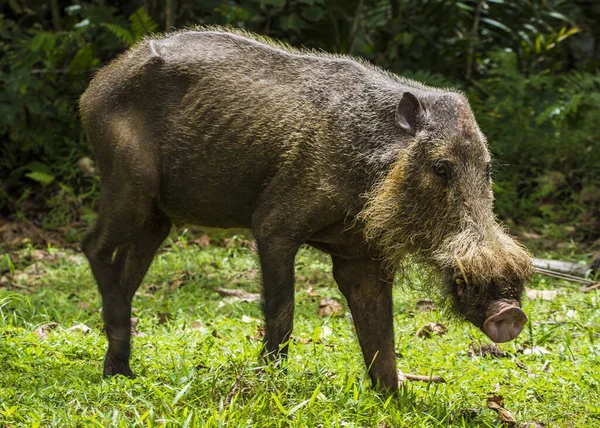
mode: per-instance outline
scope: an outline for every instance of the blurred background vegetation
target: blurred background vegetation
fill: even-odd
[[[600,246],[600,0],[334,0],[131,0],[4,0],[0,7],[0,220],[27,221],[46,229],[68,228],[67,238],[77,241],[81,229],[92,219],[98,197],[98,180],[78,115],[78,100],[94,72],[147,33],[198,24],[215,24],[239,27],[287,41],[292,45],[361,56],[380,66],[431,85],[460,88],[467,93],[496,158],[495,185],[497,215],[515,231],[531,238],[543,237],[550,247],[570,240],[588,248]]]

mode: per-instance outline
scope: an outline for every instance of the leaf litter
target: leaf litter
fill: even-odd
[[[416,333],[416,337],[426,338],[430,338],[436,335],[442,336],[446,334],[448,330],[448,328],[446,325],[434,322],[426,324],[419,329]]]
[[[261,299],[261,295],[257,293],[250,293],[244,290],[238,289],[231,289],[220,288],[216,289],[217,293],[223,297],[231,298],[238,301],[251,302],[259,301]]]
[[[336,317],[340,317],[344,315],[344,308],[341,303],[335,299],[326,297],[321,299],[319,303],[318,316],[323,317],[331,316]]]
[[[513,415],[504,407],[504,399],[502,395],[494,395],[487,398],[487,407],[491,409],[496,411],[500,420],[506,425],[512,427],[517,425],[517,421]]]

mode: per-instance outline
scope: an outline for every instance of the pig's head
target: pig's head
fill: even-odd
[[[520,308],[521,293],[532,272],[531,260],[526,250],[505,232],[494,216],[490,155],[485,138],[481,132],[466,99],[460,94],[444,92],[435,93],[414,91],[415,93],[404,92],[397,106],[395,117],[400,144],[405,147],[384,176],[368,195],[366,205],[359,217],[364,223],[367,239],[379,246],[390,267],[395,268],[408,256],[426,264],[440,277],[443,291],[457,313],[478,327],[495,342],[508,342],[518,335],[527,321],[526,315]]]

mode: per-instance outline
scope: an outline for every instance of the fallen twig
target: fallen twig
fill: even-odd
[[[571,275],[553,271],[537,267],[534,267],[534,272],[546,275],[552,277],[565,280],[571,282],[576,282],[581,283],[588,286],[594,284],[594,282],[590,280],[584,278],[578,277]]]
[[[583,292],[588,292],[600,289],[600,282],[596,283],[587,287],[584,287],[580,288],[580,291]]]
[[[241,384],[241,380],[245,372],[247,366],[245,364],[237,377],[235,382],[231,390],[227,396],[224,402],[224,407],[228,407],[236,393],[239,389]]]
[[[548,270],[555,272],[582,277],[586,276],[590,270],[590,267],[584,263],[578,262],[570,262],[558,260],[543,259],[533,258],[532,260],[535,267]]]
[[[434,375],[428,376],[405,373],[401,372],[398,377],[413,381],[419,381],[437,383],[444,383],[446,382],[444,378],[440,376]]]
[[[220,288],[216,289],[217,293],[224,297],[230,297],[239,300],[249,302],[260,300],[260,294],[256,293],[250,293],[240,289],[231,289]]]

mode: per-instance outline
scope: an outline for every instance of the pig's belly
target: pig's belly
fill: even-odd
[[[220,228],[250,228],[252,224],[252,217],[262,190],[265,186],[265,179],[260,175],[252,175],[236,174],[231,171],[211,175],[209,170],[202,173],[182,173],[161,181],[161,188],[159,200],[159,207],[176,225],[191,224],[202,226]]]

